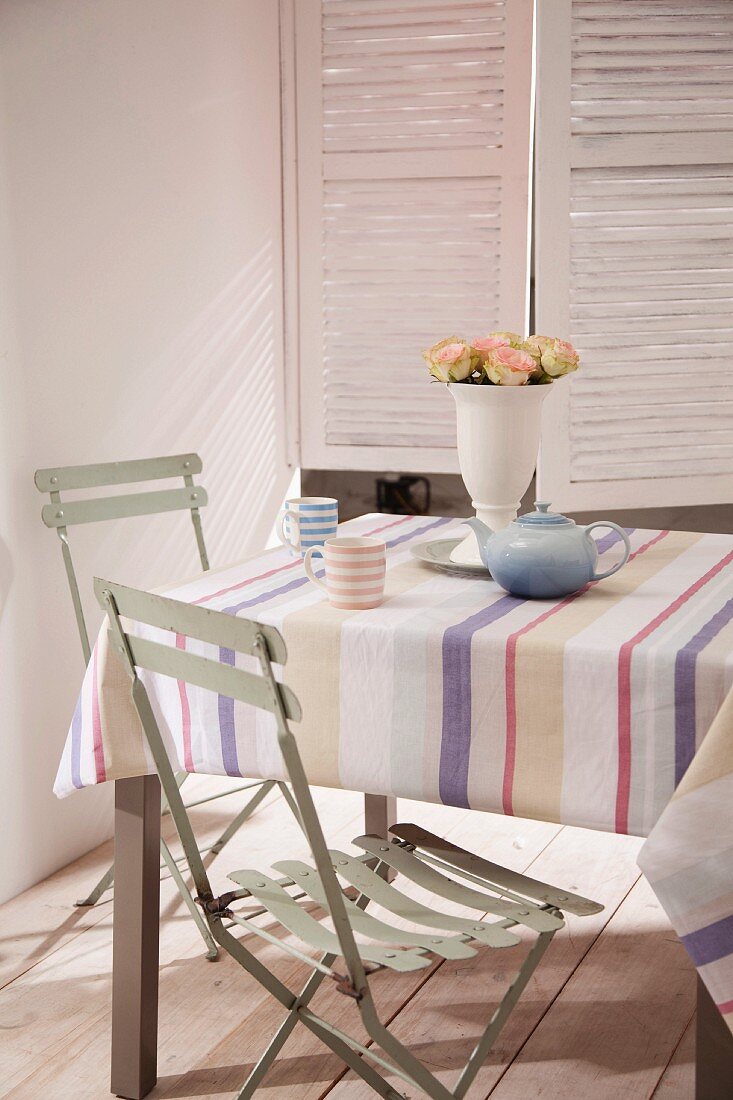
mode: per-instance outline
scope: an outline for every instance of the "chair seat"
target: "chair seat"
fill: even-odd
[[[346,910],[354,932],[377,942],[356,942],[362,961],[405,973],[433,965],[431,956],[457,960],[476,955],[473,943],[494,948],[514,947],[521,940],[511,929],[521,924],[538,933],[555,931],[564,925],[561,908],[580,916],[599,912],[604,907],[585,898],[502,867],[411,824],[397,824],[389,830],[397,838],[389,842],[377,836],[358,836],[352,843],[364,850],[366,856],[356,857],[335,849],[328,852],[338,877],[359,891],[360,903],[375,902],[382,910],[422,927],[422,931],[409,931],[369,913],[345,894]],[[287,930],[310,948],[333,956],[341,953],[336,935],[308,912],[300,900],[304,896],[327,910],[326,892],[316,867],[298,860],[282,860],[272,866],[283,878],[275,879],[257,870],[239,870],[229,876],[241,889],[235,893],[237,898],[251,896]],[[426,903],[405,894],[366,863],[380,863],[435,896],[435,901]],[[440,899],[500,919],[492,921],[440,911]],[[296,898],[287,891],[294,887],[303,892]],[[290,949],[278,940],[285,951]]]

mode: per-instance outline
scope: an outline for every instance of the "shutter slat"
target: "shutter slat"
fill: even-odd
[[[322,11],[324,23],[337,15],[345,17],[360,13],[375,17],[392,13],[411,14],[416,20],[421,13],[430,13],[437,12],[438,17],[444,17],[447,10],[446,0],[323,0]],[[476,8],[484,12],[494,10],[502,11],[505,0],[476,0],[472,3],[460,0],[462,7]]]
[[[604,3],[593,0],[576,0],[572,8],[572,16],[577,19],[584,18],[596,20],[608,18],[634,18],[642,21],[641,26],[647,26],[651,14],[654,18],[671,17],[682,22],[686,19],[693,21],[700,17],[726,14],[729,8],[729,0],[695,0],[694,5],[688,0],[678,0],[666,3],[657,1],[651,9],[648,0],[623,0],[623,7],[620,6],[618,0],[608,0]]]

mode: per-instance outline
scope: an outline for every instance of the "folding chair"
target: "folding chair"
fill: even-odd
[[[377,1070],[385,1070],[437,1100],[463,1097],[554,935],[563,924],[562,909],[581,915],[600,912],[602,905],[496,865],[410,823],[391,826],[394,841],[367,835],[353,841],[365,853],[358,857],[327,847],[290,723],[301,718],[299,702],[289,688],[276,680],[272,665],[286,663],[285,643],[276,629],[97,579],[94,592],[109,616],[111,646],[119,652],[131,681],[131,692],[196,885],[197,898],[215,940],[278,1000],[288,1014],[237,1096],[241,1100],[251,1097],[297,1022],[306,1026],[382,1097],[401,1096]],[[261,708],[273,714],[272,735],[277,739],[312,854],[312,863],[287,859],[273,864],[274,874],[248,868],[229,875],[238,888],[214,897],[145,686],[137,669],[148,670]],[[512,928],[526,926],[537,936],[450,1091],[380,1021],[369,986],[382,968],[406,973],[432,966],[431,955],[454,961],[475,956],[476,948],[505,949],[520,943]],[[358,1012],[374,1047],[361,1044],[339,1025],[315,1014],[308,1005],[325,976],[332,980]],[[232,932],[236,928],[263,939],[310,967],[311,974],[299,993],[290,989]],[[258,673],[176,648],[161,631],[174,631],[209,645],[214,656],[220,644],[257,659]],[[389,867],[400,874],[400,880],[432,891],[436,902],[425,906],[380,875]],[[305,950],[254,922],[254,918],[266,913],[305,946]],[[394,914],[421,927],[410,932],[366,911],[372,900],[387,914]],[[461,916],[441,911],[445,899],[474,912]],[[331,929],[312,915],[313,902],[331,919]],[[250,899],[255,908],[241,916],[235,909],[241,899]],[[357,890],[355,902],[343,891],[340,880]]]
[[[62,467],[38,470],[35,475],[35,484],[40,491],[49,493],[51,502],[42,508],[42,518],[47,527],[55,528],[59,537],[85,663],[89,661],[91,651],[89,636],[69,542],[68,528],[75,525],[182,510],[189,510],[202,569],[208,572],[209,564],[199,510],[208,500],[206,489],[194,483],[194,476],[202,472],[202,461],[198,455],[192,453],[173,456],[113,463]],[[187,803],[189,808],[243,791],[254,790],[254,794],[208,851],[216,856],[276,784],[272,781],[254,781]],[[178,865],[181,860],[173,857],[166,843],[161,841],[162,868],[167,868],[204,939],[209,959],[218,958],[218,950],[209,930],[186,885]],[[61,500],[61,492],[127,485],[182,477],[183,487],[73,500]],[[93,906],[113,884],[114,867],[113,863],[87,897],[75,902],[79,906]],[[292,795],[285,784],[277,784],[291,807],[295,811]],[[187,778],[187,772],[180,772],[175,779],[179,788]],[[162,812],[167,812],[167,804],[163,799]]]

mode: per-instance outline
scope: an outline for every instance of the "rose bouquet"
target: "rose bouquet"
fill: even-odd
[[[453,335],[437,343],[422,353],[431,375],[440,382],[499,385],[504,386],[539,385],[552,383],[555,379],[579,369],[579,356],[573,345],[558,338],[534,335],[524,339],[515,332],[493,332],[470,343]]]

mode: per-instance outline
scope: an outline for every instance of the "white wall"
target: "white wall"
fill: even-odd
[[[0,7],[0,464],[0,815],[0,900],[13,895],[110,834],[112,789],[84,791],[61,803],[51,795],[51,785],[83,669],[56,536],[41,525],[35,467],[198,450],[211,502],[203,517],[213,564],[235,559],[264,543],[290,476],[285,464],[282,431],[282,361],[278,6],[275,0],[2,0]],[[74,531],[80,573],[154,584],[194,571],[195,559],[189,521],[182,515]]]

